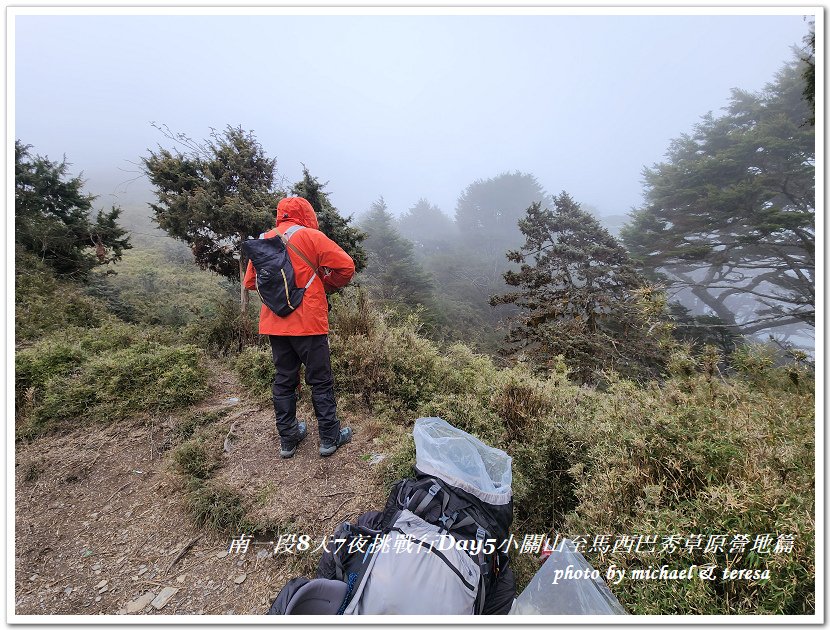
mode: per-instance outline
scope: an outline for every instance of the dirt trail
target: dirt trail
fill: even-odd
[[[15,613],[21,614],[263,614],[287,579],[309,571],[312,563],[284,554],[272,554],[273,542],[265,539],[250,545],[246,554],[226,553],[233,535],[219,534],[197,527],[187,511],[181,477],[171,466],[170,449],[174,443],[176,421],[182,414],[77,429],[69,434],[42,437],[16,447]],[[249,399],[232,374],[217,369],[210,399],[198,407],[204,410],[230,408],[221,422],[233,427],[233,439],[215,476],[244,497],[252,518],[284,527],[281,531],[314,535],[315,545],[340,522],[368,509],[381,509],[384,497],[368,460],[375,448],[375,429],[369,421],[344,415],[342,419],[355,428],[354,441],[330,458],[319,458],[315,422],[309,422],[309,436],[292,460],[280,460],[271,407]],[[172,589],[178,589],[160,609],[161,595]],[[311,419],[310,410],[301,403],[299,417]]]

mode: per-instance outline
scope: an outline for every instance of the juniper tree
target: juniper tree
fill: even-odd
[[[554,197],[552,210],[534,202],[517,225],[526,240],[520,249],[507,252],[508,261],[519,264],[519,269],[504,273],[505,282],[518,290],[491,298],[491,304],[512,303],[520,309],[513,319],[507,341],[511,350],[527,357],[543,369],[553,367],[561,354],[575,377],[582,381],[592,381],[600,370],[611,368],[627,376],[644,377],[658,373],[663,359],[662,340],[667,328],[660,318],[663,306],[662,295],[648,286],[645,280],[635,269],[626,251],[593,216],[583,210],[566,192]]]
[[[815,325],[815,128],[805,122],[811,115],[810,105],[803,97],[804,83],[800,69],[792,63],[779,72],[774,81],[758,94],[734,89],[729,107],[722,116],[705,115],[693,132],[672,141],[666,161],[644,171],[646,202],[621,233],[631,253],[648,272],[660,272],[672,288],[688,299],[695,299],[737,333],[750,334],[790,325]]]
[[[221,133],[214,130],[202,144],[182,134],[174,134],[165,127],[162,132],[184,149],[168,149],[160,147],[142,159],[144,169],[155,189],[157,203],[150,203],[157,224],[174,238],[181,240],[189,245],[199,266],[240,283],[240,299],[242,312],[246,312],[248,295],[242,284],[247,264],[241,252],[241,242],[274,226],[276,204],[282,195],[274,186],[276,160],[268,157],[253,133],[229,126]]]
[[[118,223],[121,209],[113,205],[109,211],[99,210],[93,221],[91,208],[96,197],[82,192],[84,182],[81,177],[69,177],[67,161],[55,162],[39,155],[30,155],[31,146],[16,140],[15,148],[15,244],[31,252],[53,268],[57,274],[86,280],[91,268],[119,260],[124,250],[131,247],[127,233]]]

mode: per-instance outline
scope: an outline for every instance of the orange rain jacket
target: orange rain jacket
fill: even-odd
[[[355,271],[354,262],[344,250],[319,230],[316,215],[308,200],[298,197],[289,197],[281,200],[277,207],[276,227],[265,233],[263,238],[276,237],[277,233],[284,234],[292,225],[299,225],[305,228],[294,232],[289,241],[317,266],[318,275],[307,289],[298,308],[287,317],[279,317],[263,304],[260,311],[259,333],[264,335],[301,336],[328,334],[328,307],[325,290],[333,290],[347,285]],[[304,287],[315,271],[289,246],[287,250],[293,267],[297,286]],[[249,260],[243,285],[250,290],[256,290],[256,272]]]

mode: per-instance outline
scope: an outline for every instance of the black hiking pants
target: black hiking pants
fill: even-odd
[[[292,449],[299,439],[299,430],[296,418],[296,390],[299,383],[299,370],[301,364],[305,365],[305,380],[311,391],[312,402],[318,424],[318,430],[321,444],[328,445],[337,443],[340,428],[340,424],[336,414],[336,407],[328,341],[328,336],[324,334],[305,336],[283,336],[269,335],[276,373],[272,388],[272,396],[276,419],[276,425],[283,449]]]

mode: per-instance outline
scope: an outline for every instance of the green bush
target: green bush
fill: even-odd
[[[131,320],[147,325],[162,325],[176,328],[181,327],[196,319],[210,314],[212,301],[225,296],[227,283],[218,275],[199,269],[187,247],[167,239],[150,239],[156,242],[126,251],[115,268],[116,274],[108,274],[104,271],[97,271],[92,287],[109,304],[110,310],[128,313]]]
[[[264,401],[270,398],[272,385],[275,375],[275,371],[271,351],[258,346],[248,346],[233,359],[233,366],[241,383],[253,394]]]
[[[229,413],[229,409],[221,409],[212,411],[197,411],[186,413],[176,424],[175,428],[176,432],[181,439],[187,440],[204,427],[211,425]]]
[[[330,317],[332,329],[337,331],[338,336],[343,339],[347,339],[356,335],[370,336],[381,323],[383,317],[379,311],[373,307],[366,295],[365,291],[358,287],[348,287],[328,297],[332,306]]]
[[[222,466],[223,438],[229,428],[217,421],[229,413],[227,409],[209,411],[194,411],[186,413],[176,424],[175,429],[178,436],[184,439],[171,453],[173,470],[181,475],[187,508],[197,525],[218,531],[236,534],[239,530],[252,531],[257,529],[257,525],[246,520],[246,507],[241,494],[236,490],[217,480],[214,473]]]
[[[570,533],[733,534],[795,534],[798,542],[794,554],[761,557],[750,554],[704,554],[701,550],[680,557],[670,554],[588,556],[599,570],[611,563],[627,567],[716,563],[722,568],[730,564],[738,568],[769,567],[772,575],[768,581],[720,580],[709,583],[673,583],[626,580],[613,590],[631,612],[657,614],[803,613],[813,609],[814,533],[812,518],[814,469],[812,394],[786,396],[703,374],[644,388],[622,381],[596,397],[597,411],[580,430],[564,425],[566,442],[583,447],[573,449],[570,463],[584,467],[574,487],[579,506],[567,516],[564,529]]]
[[[17,354],[22,374],[31,379],[34,373],[39,379],[31,410],[20,429],[21,437],[32,437],[61,425],[82,423],[86,421],[113,421],[143,411],[165,411],[190,404],[202,398],[207,393],[206,371],[203,365],[203,352],[194,346],[166,346],[150,341],[140,341],[125,348],[87,353],[82,350],[75,354],[68,353],[76,360],[71,373],[64,369],[67,364],[59,362],[39,371],[31,369],[38,364],[40,345]]]
[[[414,477],[415,453],[415,447],[414,440],[410,432],[398,430],[394,435],[387,438],[386,445],[391,451],[390,456],[383,461],[379,468],[379,474],[384,486],[389,487],[399,479]]]
[[[498,372],[497,368],[490,357],[476,353],[464,344],[456,343],[448,347],[442,362],[439,387],[442,392],[449,394],[463,394],[469,392],[474,392],[484,397],[490,392],[492,383]]]
[[[387,322],[388,314],[364,312],[368,308],[358,295],[358,308],[351,307],[343,298],[336,303],[333,319],[336,323],[330,339],[332,363],[337,391],[359,400],[368,408],[381,412],[386,409],[410,416],[426,401],[442,388],[446,365],[439,353],[435,343],[425,339],[418,334],[420,324],[413,314],[394,327]],[[355,315],[355,311],[361,314],[361,319]]]
[[[140,342],[155,342],[162,345],[174,346],[182,342],[175,330],[161,326],[152,326],[141,324],[132,324],[113,319],[107,319],[99,327],[68,327],[59,335],[51,335],[75,344],[90,356],[109,351],[126,349]]]
[[[218,531],[237,533],[244,524],[245,510],[241,497],[231,489],[213,480],[204,480],[197,478],[191,478],[188,483],[187,502],[189,510],[196,521],[197,525]]]
[[[52,333],[43,337],[34,343],[18,350],[15,356],[15,384],[16,400],[19,404],[24,396],[40,396],[49,380],[55,377],[65,377],[70,375],[93,358],[109,351],[124,350],[141,342],[174,343],[173,336],[167,329],[154,327],[146,328],[129,324],[108,318],[100,326],[95,328],[68,326],[60,332]]]
[[[89,354],[76,344],[50,338],[34,347],[18,352],[15,357],[15,389],[16,401],[19,405],[23,397],[31,390],[40,390],[53,378],[68,375],[87,360]]]
[[[15,336],[17,343],[34,340],[46,334],[62,330],[69,326],[96,327],[110,317],[103,303],[85,294],[82,286],[66,281],[56,279],[53,272],[36,257],[17,248],[15,259]]]
[[[796,350],[783,350],[770,344],[753,343],[739,346],[730,357],[730,365],[738,377],[757,388],[800,392],[805,391],[812,391],[814,376],[814,366],[803,352]]]
[[[768,344],[759,344],[755,343],[741,346],[734,351],[731,357],[731,366],[739,373],[746,376],[756,382],[765,382],[773,372],[776,364],[776,352],[774,348]]]
[[[474,394],[437,394],[430,400],[421,404],[415,417],[440,417],[454,426],[471,434],[485,442],[495,446],[503,444],[505,435],[504,427],[498,415],[490,409]]]
[[[536,419],[548,417],[553,405],[546,382],[533,377],[526,367],[518,366],[512,369],[498,372],[493,384],[493,390],[488,403],[502,423],[509,441],[521,441],[532,439],[532,432]]]
[[[175,449],[173,453],[174,462],[182,473],[188,476],[200,479],[204,479],[208,478],[218,465],[217,458],[211,456],[203,440],[199,439],[192,439],[185,442]]]
[[[567,380],[567,370],[561,363],[544,379],[520,365],[504,370],[459,344],[443,350],[419,337],[413,321],[394,324],[366,303],[350,304],[344,296],[335,303],[335,320],[345,325],[334,329],[331,342],[336,382],[341,393],[392,424],[385,444],[393,452],[379,471],[383,484],[411,474],[416,452],[407,428],[416,416],[439,416],[513,456],[514,534],[559,533],[574,538],[587,535],[794,534],[797,542],[792,554],[653,554],[649,556],[586,552],[590,562],[603,573],[611,563],[626,567],[718,563],[722,568],[770,568],[770,580],[665,581],[625,580],[612,588],[629,612],[659,614],[808,613],[814,611],[814,408],[813,375],[806,361],[769,360],[756,349],[739,349],[731,359],[735,377],[726,377],[721,355],[707,347],[696,357],[684,346],[675,347],[668,366],[671,378],[643,385],[606,372],[601,389],[575,385]],[[519,589],[528,583],[537,566],[526,557],[513,555]]]
[[[258,316],[260,309],[259,297],[254,293],[249,293],[250,301],[246,312],[241,314],[237,287],[228,286],[224,292],[213,297],[205,303],[199,315],[191,319],[183,329],[182,335],[184,339],[217,354],[234,354],[253,344],[264,343],[264,339],[258,336]]]

